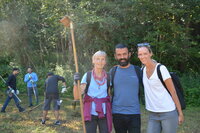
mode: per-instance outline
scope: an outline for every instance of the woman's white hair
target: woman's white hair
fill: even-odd
[[[95,57],[98,56],[105,56],[106,59],[107,55],[106,52],[100,50],[98,51],[94,54],[93,54],[92,59],[93,61]]]

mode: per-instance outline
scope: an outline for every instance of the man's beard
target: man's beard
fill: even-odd
[[[119,58],[118,62],[120,66],[124,67],[128,65],[129,63],[129,57],[128,59],[124,58],[120,59]],[[124,60],[126,61],[121,61]]]

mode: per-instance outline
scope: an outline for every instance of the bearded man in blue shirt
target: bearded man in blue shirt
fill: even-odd
[[[115,130],[116,133],[140,133],[141,125],[140,109],[139,98],[139,93],[140,77],[141,69],[137,66],[130,64],[129,60],[131,55],[129,51],[127,46],[123,44],[117,44],[115,48],[115,58],[118,62],[119,64],[118,66],[114,66],[110,71],[112,84],[113,91],[112,102],[112,106],[113,122]]]

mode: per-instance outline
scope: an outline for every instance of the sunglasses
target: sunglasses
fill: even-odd
[[[143,46],[147,47],[150,47],[150,44],[148,43],[140,43],[136,45],[138,46],[136,47],[145,47]]]

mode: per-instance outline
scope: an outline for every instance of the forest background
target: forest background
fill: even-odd
[[[185,98],[186,96],[187,107],[191,106],[196,107],[200,105],[200,85],[199,87],[200,77],[199,75],[200,71],[200,19],[200,0],[0,0],[0,75],[6,79],[13,67],[20,67],[21,73],[18,77],[18,87],[21,93],[26,95],[26,87],[23,78],[28,66],[32,66],[39,77],[38,87],[41,95],[43,95],[43,87],[47,72],[51,71],[65,77],[67,81],[67,85],[72,88],[73,82],[73,74],[75,71],[71,38],[69,30],[65,28],[59,21],[65,15],[70,16],[74,23],[75,27],[75,36],[80,73],[83,74],[92,68],[91,57],[97,50],[104,50],[108,55],[108,63],[105,69],[109,70],[112,66],[117,64],[114,58],[114,48],[116,44],[121,43],[127,44],[132,51],[131,63],[141,66],[137,57],[136,48],[136,43],[146,42],[150,43],[154,53],[154,59],[159,62],[167,66],[170,71],[175,71],[179,75],[184,88]],[[0,85],[1,93],[7,89],[1,80]],[[66,95],[72,98],[72,89],[70,89]]]

